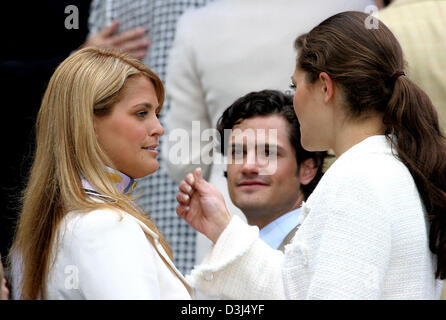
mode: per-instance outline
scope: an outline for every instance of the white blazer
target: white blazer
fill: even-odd
[[[65,217],[60,226],[58,248],[53,248],[53,264],[50,270],[46,287],[48,299],[190,299],[191,295],[181,281],[183,277],[170,260],[158,241],[157,235],[138,220],[125,212],[109,209],[93,210],[89,213],[71,212]],[[171,265],[172,271],[163,261],[158,253],[165,256],[166,261]],[[151,244],[146,235],[154,240],[156,247]]]
[[[429,227],[424,207],[413,179],[408,169],[395,157],[389,144],[384,136],[372,136],[357,144],[341,155],[327,171],[312,194],[302,206],[301,225],[291,243],[285,247],[285,253],[272,249],[258,238],[258,228],[246,225],[237,216],[233,218],[201,265],[195,268],[189,277],[190,283],[200,290],[208,294],[237,299],[440,299],[441,282],[434,277],[436,259],[429,250],[428,241]]]

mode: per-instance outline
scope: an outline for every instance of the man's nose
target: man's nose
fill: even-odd
[[[251,152],[250,153],[249,152],[244,160],[242,169],[243,173],[258,174],[259,170],[259,168],[256,160],[255,153]]]

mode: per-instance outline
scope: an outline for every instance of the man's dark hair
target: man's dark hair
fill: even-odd
[[[226,154],[226,148],[225,133],[225,129],[231,129],[244,120],[258,116],[268,116],[277,114],[283,117],[289,123],[289,140],[294,149],[298,167],[300,167],[301,163],[310,158],[314,159],[315,163],[318,168],[316,175],[308,185],[300,185],[306,200],[318,183],[323,174],[322,170],[324,160],[328,152],[309,152],[302,147],[301,142],[300,126],[293,108],[293,101],[292,96],[284,94],[279,91],[273,90],[264,90],[262,91],[249,93],[238,99],[229,107],[224,112],[218,121],[217,126],[220,139],[220,150],[222,154]]]

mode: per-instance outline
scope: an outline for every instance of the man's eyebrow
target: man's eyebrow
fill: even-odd
[[[267,147],[268,149],[272,148],[276,148],[278,150],[284,150],[284,148],[280,145],[276,143],[266,143],[264,144],[266,149]]]
[[[264,143],[266,144],[257,143],[256,146],[262,145],[266,146],[264,147],[269,149],[276,148],[278,149],[276,150],[282,151],[286,149],[282,147],[282,146],[276,143]],[[243,146],[244,148],[245,144],[243,143],[231,143],[231,146],[234,147],[238,147]]]
[[[246,144],[242,143],[231,143],[232,148],[233,147],[238,147],[243,146]]]

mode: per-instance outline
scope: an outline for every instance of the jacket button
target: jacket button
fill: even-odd
[[[208,281],[212,281],[214,277],[213,273],[211,272],[205,272],[204,275],[204,279]]]

